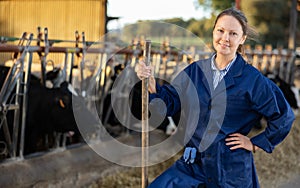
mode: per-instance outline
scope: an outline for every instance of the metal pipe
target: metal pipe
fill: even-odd
[[[33,56],[32,52],[29,52],[29,57],[27,67],[27,69],[24,74],[25,74],[24,77],[23,94],[24,92],[22,103],[22,109],[21,124],[20,139],[19,144],[20,142],[19,155],[22,160],[23,158],[25,139],[25,130],[28,105],[28,92],[30,83],[31,75],[31,68]]]

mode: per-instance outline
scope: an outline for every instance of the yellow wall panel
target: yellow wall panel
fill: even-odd
[[[105,0],[0,0],[0,35],[9,36],[20,36],[24,31],[36,33],[37,27],[39,26],[43,28],[47,27],[49,31],[49,38],[73,40],[75,31],[78,30],[80,33],[84,31],[86,34],[86,40],[97,40],[104,34],[105,28]]]
[[[49,39],[70,40],[75,40],[75,32],[77,29],[80,35],[85,31],[85,37],[87,41],[98,41],[105,34],[105,9],[106,0],[0,0],[0,36],[15,37],[20,37],[23,32],[29,32],[34,34],[35,39],[37,36],[37,27],[40,26],[43,31],[46,26],[48,29],[48,35]],[[62,63],[64,59],[63,54],[49,54],[48,59],[53,59],[57,63]],[[11,55],[7,55],[10,53],[2,53],[0,56],[0,64],[9,59]],[[59,43],[54,46],[68,46],[75,47],[75,43]],[[34,63],[39,61],[37,54],[34,54]],[[35,42],[31,43],[35,45]]]

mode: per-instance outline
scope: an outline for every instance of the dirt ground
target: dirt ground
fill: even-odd
[[[263,151],[257,151],[254,156],[260,183],[262,188],[293,188],[300,187],[300,115],[298,114],[295,122],[290,133],[284,141],[276,147],[272,154],[268,154]],[[110,170],[106,175],[94,182],[86,187],[90,188],[137,188],[141,187],[141,172],[140,168],[117,167]],[[148,168],[149,182],[150,182],[158,175],[175,161],[181,154],[179,154],[165,162],[157,165],[152,166]],[[254,135],[260,131],[254,130],[249,134]]]

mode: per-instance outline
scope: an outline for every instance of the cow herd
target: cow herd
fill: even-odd
[[[26,114],[24,149],[24,155],[35,153],[40,151],[44,151],[50,148],[57,147],[62,144],[61,137],[65,137],[65,140],[70,143],[74,143],[81,142],[82,140],[74,115],[74,109],[81,112],[86,116],[89,117],[84,119],[87,120],[86,124],[97,126],[97,120],[88,110],[85,105],[77,104],[80,103],[84,103],[84,98],[80,97],[72,87],[70,83],[63,81],[60,84],[50,88],[43,85],[38,77],[32,74],[29,79],[28,100]],[[13,131],[12,126],[14,113],[11,110],[6,113],[11,135]],[[1,66],[0,69],[1,74],[0,83],[2,85],[9,70],[9,67]],[[47,76],[48,79],[54,79],[50,76]],[[2,134],[1,136],[1,141],[4,139]],[[53,74],[53,72],[49,72],[49,75]]]

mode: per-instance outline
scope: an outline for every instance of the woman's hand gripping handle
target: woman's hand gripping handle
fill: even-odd
[[[153,73],[153,67],[151,66],[146,66],[145,62],[143,61],[141,61],[136,65],[135,70],[135,71],[137,75],[140,80],[147,78],[149,78],[148,87],[148,91],[151,93],[156,93],[156,82],[154,77],[152,73]]]

